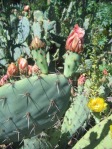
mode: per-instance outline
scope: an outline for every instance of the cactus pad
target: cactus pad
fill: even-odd
[[[66,54],[64,56],[65,60],[64,65],[64,75],[67,77],[71,77],[77,70],[79,66],[80,62],[80,55],[76,53],[70,52],[66,52]]]
[[[109,117],[102,121],[98,124],[89,130],[77,143],[73,148],[74,149],[91,149],[89,148],[94,149],[92,148],[97,149],[111,149],[112,147],[112,141],[111,134],[109,128],[110,130],[110,125],[112,125],[112,115],[109,116]]]
[[[23,79],[19,81],[17,81],[13,83],[9,83],[1,87],[0,88],[0,100],[1,104],[0,105],[0,142],[5,142],[17,141],[21,140],[26,136],[30,136],[29,137],[33,136],[38,133],[40,133],[43,129],[47,129],[48,128],[58,120],[64,113],[68,106],[70,94],[70,87],[67,80],[63,75],[50,74],[48,75],[34,76],[32,77]]]

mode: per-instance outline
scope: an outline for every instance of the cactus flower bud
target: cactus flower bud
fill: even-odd
[[[14,76],[18,74],[18,69],[16,65],[12,62],[8,67],[7,72],[8,77]]]
[[[25,5],[24,7],[24,11],[26,11],[26,12],[30,10],[30,9],[29,5]]]
[[[81,53],[83,50],[83,39],[85,32],[83,29],[78,26],[78,25],[77,23],[74,27],[74,28],[68,37],[66,43],[66,50],[69,50],[77,53]]]
[[[30,48],[33,49],[37,49],[45,47],[45,43],[40,40],[37,36],[35,36],[31,43]]]
[[[32,75],[32,66],[30,65],[28,65],[28,75]]]
[[[36,65],[35,64],[32,68],[32,73],[36,74],[41,72],[40,71],[40,70],[38,66]]]
[[[6,83],[8,79],[8,75],[7,74],[3,76],[0,80],[0,86],[2,86]]]
[[[80,77],[78,79],[78,85],[83,85],[85,83],[86,79],[85,75],[84,74],[80,75]]]
[[[21,58],[18,60],[19,70],[21,74],[27,73],[28,67],[28,63],[26,59],[22,58]]]

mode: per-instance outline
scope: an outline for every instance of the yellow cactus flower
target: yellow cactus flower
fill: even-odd
[[[105,103],[104,99],[99,97],[95,97],[97,98],[90,99],[90,101],[88,103],[88,107],[94,112],[102,112],[106,109],[107,105],[107,103]]]
[[[110,133],[112,139],[112,125],[110,125]]]

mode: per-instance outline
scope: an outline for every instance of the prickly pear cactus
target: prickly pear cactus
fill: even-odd
[[[0,102],[1,100],[0,109],[0,143],[4,142],[5,143],[9,142],[22,140],[25,136],[29,136],[30,137],[35,135],[40,132],[44,129],[48,128],[58,120],[64,113],[68,106],[70,94],[70,87],[67,80],[63,75],[50,74],[48,75],[35,76],[28,78],[22,79],[22,80],[10,83],[7,84],[1,87],[0,88]]]
[[[112,125],[112,115],[111,115],[107,118],[106,118],[98,124],[89,130],[77,143],[73,148],[74,149],[88,149],[92,148],[97,149],[102,149],[106,148],[111,149],[112,147],[112,141],[110,129],[110,125]]]

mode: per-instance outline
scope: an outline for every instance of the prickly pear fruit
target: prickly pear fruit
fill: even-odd
[[[16,64],[12,62],[8,67],[7,72],[7,74],[9,77],[14,76],[18,74],[18,69],[16,65],[14,65]]]
[[[19,68],[20,73],[23,74],[27,74],[28,67],[28,63],[26,59],[24,58],[19,58],[18,62]]]

